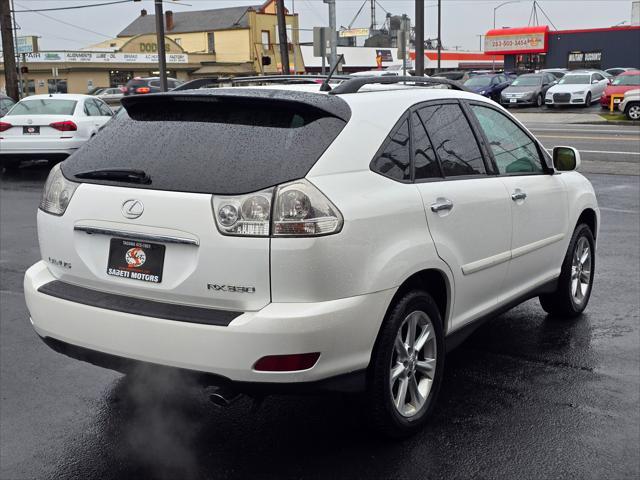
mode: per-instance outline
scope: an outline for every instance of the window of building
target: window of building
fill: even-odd
[[[401,124],[390,136],[386,141],[378,156],[374,160],[371,166],[372,170],[388,177],[398,180],[410,180],[411,176],[410,167],[411,167],[410,156],[409,124],[406,118]]]
[[[213,32],[209,32],[208,34],[207,32],[207,52],[210,53],[215,53],[215,37]]]
[[[470,126],[460,106],[456,104],[444,104],[424,107],[418,110],[421,121],[426,126],[427,131],[440,162],[445,176],[456,176],[486,174],[486,170],[481,152]]]
[[[174,40],[176,44],[181,45],[182,39],[180,38],[174,38]]]
[[[67,79],[47,79],[48,89],[48,93],[68,93],[67,83]]]
[[[271,48],[270,33],[271,32],[267,31],[263,30],[261,33],[261,38],[263,50],[268,50]]]
[[[36,93],[35,88],[36,88],[34,79],[28,79],[26,83],[26,93],[25,91],[24,86],[24,81],[19,81],[19,88],[23,93],[24,94],[29,95],[33,95]]]
[[[522,131],[518,125],[501,113],[487,107],[472,104],[471,108],[487,138],[500,174],[512,174],[543,173],[542,162],[537,148],[533,140]]]

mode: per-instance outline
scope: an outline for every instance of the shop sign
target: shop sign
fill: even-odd
[[[484,51],[487,53],[497,53],[512,52],[516,51],[520,53],[535,52],[546,51],[546,34],[543,32],[536,32],[534,33],[518,34],[508,35],[486,36],[485,39]]]
[[[16,50],[18,54],[37,52],[38,50],[38,44],[36,36],[17,36],[16,39]]]
[[[369,29],[367,28],[351,28],[353,29],[349,29],[341,30],[339,32],[339,37],[344,38],[364,36],[368,37],[369,35]]]
[[[391,50],[385,49],[376,49],[376,57],[380,57],[382,62],[393,62],[393,58]]]
[[[573,51],[568,54],[568,64],[569,68],[599,68],[602,60],[602,52],[600,51],[585,52],[579,51]]]
[[[158,63],[158,54],[147,54],[111,52],[106,53],[100,52],[77,52],[45,52],[29,53],[25,54],[25,61],[35,63],[53,62],[74,63],[129,63],[133,64],[140,63]],[[167,64],[184,64],[188,63],[188,54],[171,54],[169,53],[165,55]]]

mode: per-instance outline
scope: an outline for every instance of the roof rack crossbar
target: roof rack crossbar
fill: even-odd
[[[384,76],[380,77],[352,77],[348,80],[341,83],[335,87],[329,94],[334,95],[353,93],[357,93],[362,86],[373,84],[391,84],[408,83],[434,85],[446,85],[453,89],[463,91],[470,91],[461,84],[452,80],[441,78],[406,76]]]
[[[237,77],[230,80],[232,84],[239,83],[264,82],[267,83],[284,83],[293,81],[300,82],[310,81],[310,83],[315,83],[314,80],[325,80],[329,77],[326,75],[267,75],[263,76],[259,76]],[[331,80],[341,80],[343,81],[351,79],[352,77],[343,75],[339,76],[334,75]]]

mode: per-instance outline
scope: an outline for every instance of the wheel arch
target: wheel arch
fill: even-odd
[[[598,220],[596,212],[591,208],[585,208],[580,215],[576,223],[576,227],[582,223],[586,224],[590,228],[595,240],[597,238],[598,228]]]
[[[452,282],[444,271],[434,268],[427,268],[414,273],[405,279],[398,288],[387,308],[387,313],[393,306],[399,297],[414,289],[423,290],[430,294],[437,306],[442,320],[444,330],[446,335],[448,323],[448,316],[451,309],[451,302],[453,290]]]

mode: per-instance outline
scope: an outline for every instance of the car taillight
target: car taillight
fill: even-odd
[[[0,122],[0,132],[3,132],[11,128],[12,128],[12,124],[11,124],[7,122]]]
[[[51,170],[44,186],[39,208],[45,212],[55,215],[60,216],[64,214],[70,202],[73,195],[79,184],[66,179],[62,173],[60,164],[56,164]]]
[[[219,231],[225,235],[263,237],[274,236],[303,237],[327,235],[340,232],[343,222],[343,217],[336,207],[310,182],[303,179],[249,194],[236,196],[214,196],[212,200],[215,220]]]
[[[77,131],[77,125],[72,121],[68,120],[66,121],[54,122],[49,124],[49,126],[57,130],[62,131]]]
[[[150,88],[148,87],[139,87],[134,91],[139,94],[149,93],[150,92]]]

